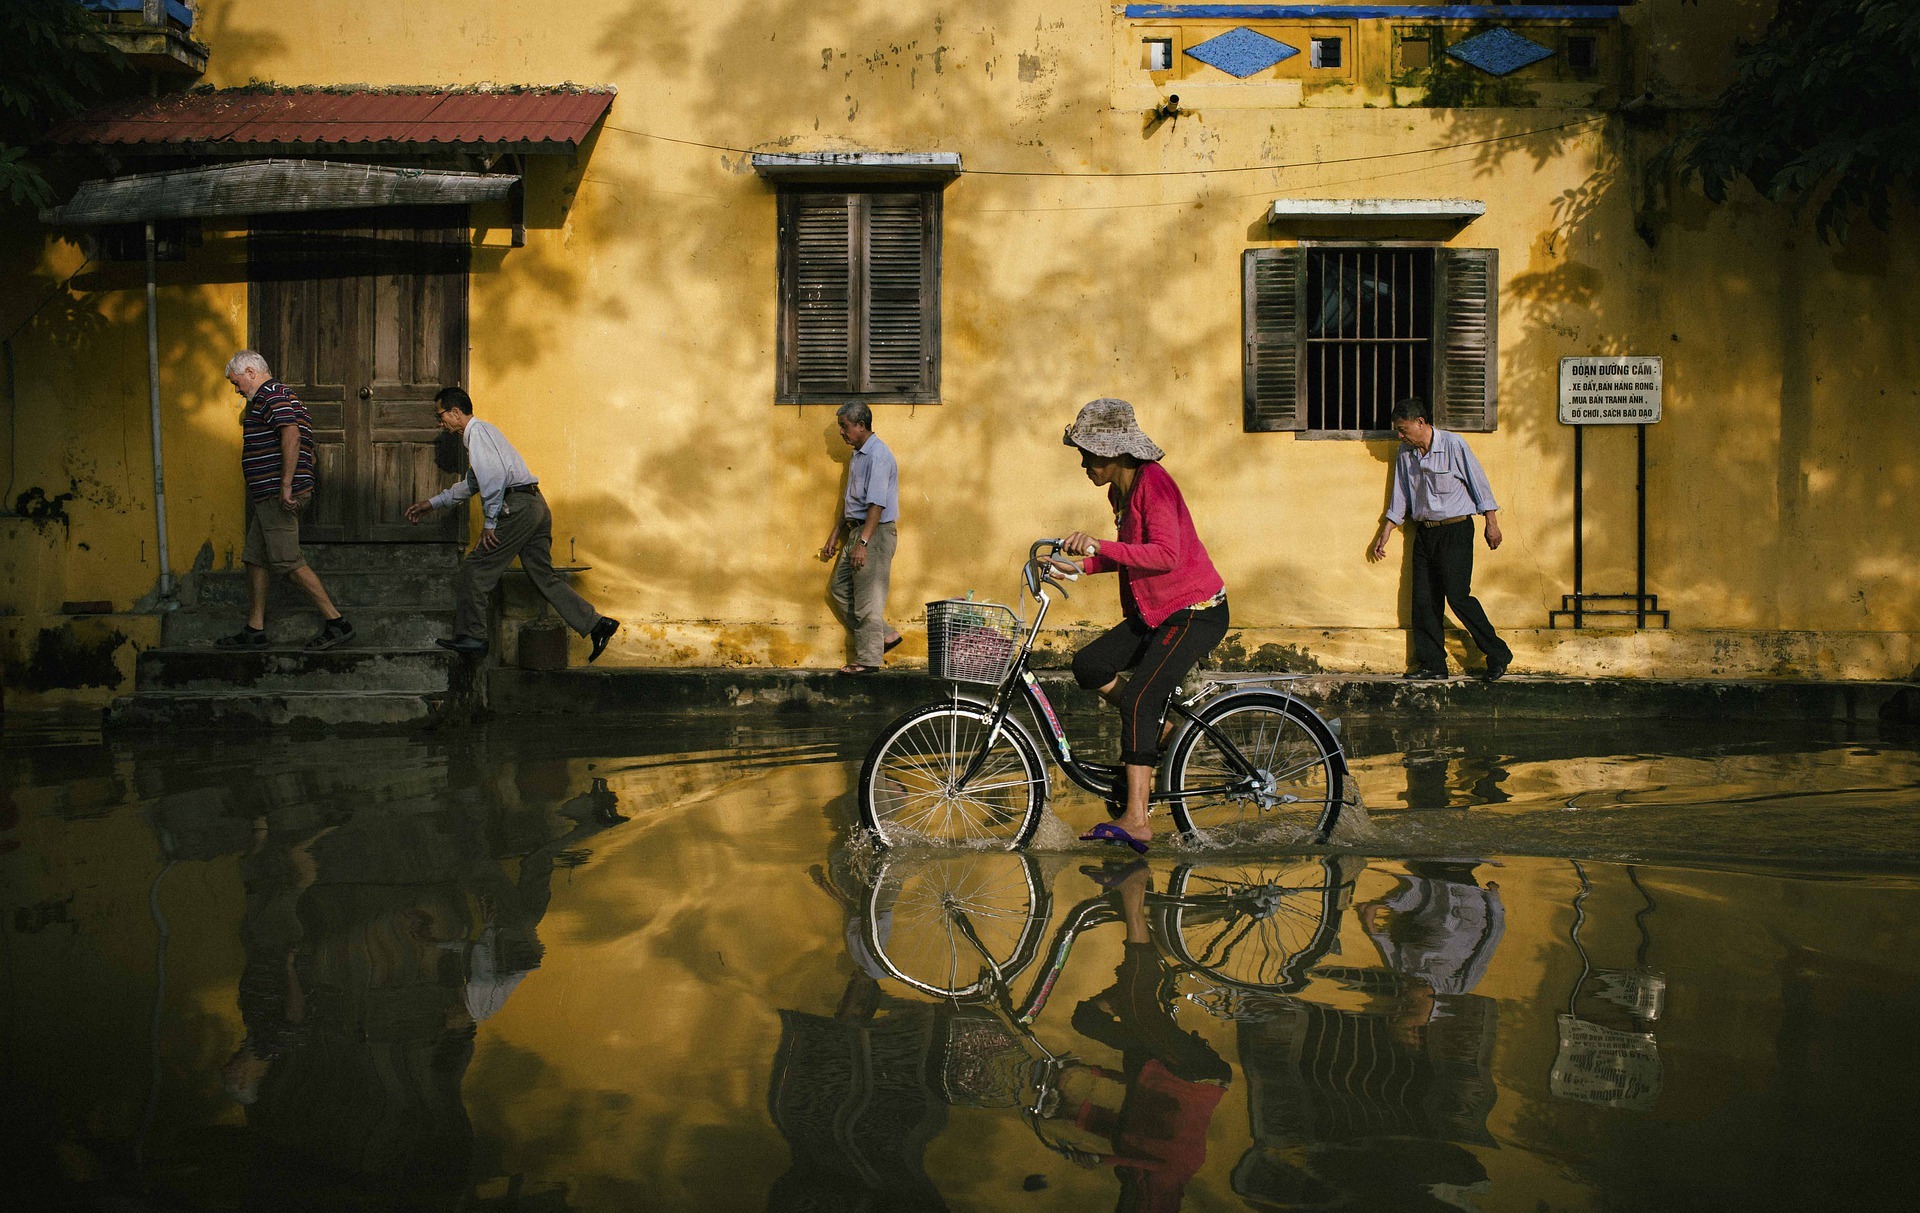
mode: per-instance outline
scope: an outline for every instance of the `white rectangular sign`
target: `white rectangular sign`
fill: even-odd
[[[1587,356],[1560,359],[1559,398],[1559,421],[1572,425],[1627,424],[1652,424],[1660,421],[1662,409],[1662,359],[1658,356]]]

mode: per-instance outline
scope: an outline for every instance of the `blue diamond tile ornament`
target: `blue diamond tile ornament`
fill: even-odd
[[[1236,77],[1243,79],[1298,54],[1299,49],[1244,27],[1238,27],[1185,50],[1185,54]]]
[[[1447,48],[1445,54],[1496,76],[1502,76],[1551,56],[1555,51],[1503,27],[1489,30]]]

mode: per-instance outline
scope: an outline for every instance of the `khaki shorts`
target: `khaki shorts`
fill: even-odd
[[[249,516],[242,556],[243,563],[267,568],[274,573],[289,574],[305,566],[299,540],[299,521],[311,494],[296,498],[296,509],[292,512],[285,511],[278,496],[249,502]]]

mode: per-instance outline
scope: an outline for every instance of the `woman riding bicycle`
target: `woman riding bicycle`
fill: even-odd
[[[1139,429],[1130,403],[1106,397],[1086,404],[1064,434],[1064,444],[1078,449],[1088,480],[1107,489],[1119,539],[1099,541],[1081,530],[1065,537],[1063,551],[1082,560],[1056,562],[1084,574],[1119,571],[1123,621],[1076,653],[1072,667],[1078,684],[1117,705],[1123,721],[1121,762],[1125,765],[1124,812],[1081,836],[1082,840],[1119,843],[1145,854],[1152,832],[1148,812],[1153,772],[1159,759],[1167,704],[1185,675],[1223,639],[1230,623],[1225,587],[1197,534],[1177,484],[1159,462],[1165,453]],[[1134,671],[1123,686],[1118,675]]]

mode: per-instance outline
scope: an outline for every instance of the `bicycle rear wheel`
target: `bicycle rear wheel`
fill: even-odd
[[[1011,718],[1003,720],[990,748],[986,745],[992,722],[992,711],[983,705],[961,701],[925,706],[901,716],[884,729],[869,752],[859,779],[858,798],[862,824],[889,847],[911,843],[1019,848],[1032,836],[1047,800],[1048,784],[1043,758],[1021,728]],[[986,752],[976,771],[962,783],[962,777],[985,747]]]
[[[1182,793],[1170,803],[1174,823],[1183,833],[1226,833],[1228,841],[1324,842],[1337,822],[1345,794],[1346,764],[1330,727],[1309,707],[1289,697],[1271,692],[1251,692],[1226,696],[1203,708],[1199,717],[1245,761],[1239,762],[1206,730],[1194,725],[1184,731],[1162,773],[1164,791]]]
[[[1349,884],[1343,880],[1336,858],[1330,856],[1289,862],[1257,861],[1244,864],[1181,865],[1169,880],[1165,931],[1168,948],[1180,962],[1239,989],[1281,993],[1295,992],[1306,984],[1310,970],[1334,945]]]
[[[1025,968],[1036,954],[1049,917],[1048,893],[1036,863],[1028,855],[981,852],[928,858],[888,857],[871,883],[863,925],[863,940],[880,967],[889,975],[921,991],[943,998],[964,998],[989,992],[988,959],[1006,981]]]

